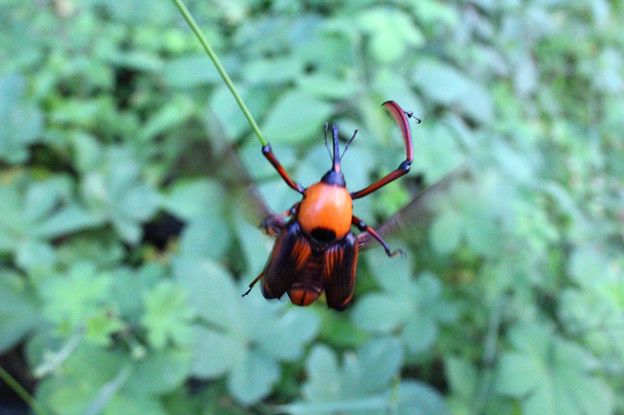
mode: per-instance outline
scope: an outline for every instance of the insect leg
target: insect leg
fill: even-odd
[[[277,214],[273,214],[266,217],[262,222],[260,226],[268,235],[275,236],[283,229],[286,224],[285,219],[295,214],[299,206],[300,202],[297,202],[290,208],[281,213]]]
[[[249,285],[249,287],[247,291],[242,294],[242,298],[243,297],[249,294],[253,288],[256,283],[263,277],[264,273],[260,273]]]
[[[366,196],[384,186],[406,174],[409,172],[413,159],[413,151],[412,138],[408,118],[413,117],[412,113],[404,111],[395,101],[388,101],[383,104],[390,112],[392,116],[399,125],[401,130],[406,152],[406,159],[400,164],[398,168],[372,184],[358,191],[351,193],[351,199],[357,199]]]
[[[356,226],[360,231],[365,232],[369,234],[374,238],[382,245],[385,250],[386,254],[390,257],[400,254],[401,256],[405,256],[404,251],[400,249],[392,251],[387,244],[375,229],[368,225],[362,220],[355,216],[352,216],[352,224]],[[360,242],[365,234],[360,234],[358,237],[358,242]]]
[[[262,152],[265,157],[273,166],[279,174],[288,185],[290,187],[299,193],[303,194],[304,188],[298,183],[293,180],[288,174],[285,169],[278,160],[272,151],[270,144],[266,144],[266,145],[262,147]]]

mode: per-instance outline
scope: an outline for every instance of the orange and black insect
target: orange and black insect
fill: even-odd
[[[413,148],[409,120],[412,114],[405,111],[394,101],[388,101],[383,104],[389,111],[400,127],[405,147],[406,157],[395,170],[363,189],[353,192],[348,192],[340,164],[342,156],[357,134],[357,129],[340,155],[338,129],[335,125],[331,126],[333,146],[332,165],[318,183],[305,188],[291,178],[273,153],[269,144],[262,147],[262,152],[288,185],[304,197],[284,213],[269,215],[263,223],[264,230],[278,237],[264,269],[251,283],[248,291],[242,295],[247,295],[258,281],[262,281],[262,293],[266,299],[279,298],[287,292],[293,304],[304,306],[311,304],[324,290],[328,307],[343,311],[352,301],[355,283],[358,252],[361,245],[372,237],[382,245],[388,256],[393,256],[402,251],[392,251],[377,231],[352,213],[352,201],[366,196],[409,172],[413,159]],[[350,231],[353,225],[363,233],[356,236]],[[326,144],[329,127],[326,123],[325,130]]]

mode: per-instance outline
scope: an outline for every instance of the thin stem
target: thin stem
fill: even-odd
[[[256,122],[242,99],[236,90],[232,81],[205,37],[197,24],[185,5],[182,0],[172,0],[175,4],[194,33],[215,66],[218,72],[227,86],[254,132],[263,146],[267,144],[267,143]]]
[[[38,415],[47,415],[47,413],[36,400],[12,375],[1,366],[0,367],[0,377],[23,401],[28,404],[33,411]]]

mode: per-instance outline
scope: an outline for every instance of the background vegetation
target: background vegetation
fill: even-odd
[[[329,312],[321,301],[306,309],[264,300],[257,289],[242,300],[239,294],[263,266],[272,242],[260,234],[221,151],[232,143],[274,210],[286,209],[296,199],[261,157],[259,145],[205,54],[171,2],[87,0],[0,1],[0,353],[0,364],[35,395],[39,414],[335,414],[624,414],[624,65],[624,3],[614,0],[329,1],[241,0],[188,1],[191,8],[280,158],[301,183],[315,182],[329,165],[322,143],[322,123],[335,121],[347,138],[356,126],[361,132],[346,157],[344,169],[352,189],[397,166],[403,151],[396,127],[378,105],[392,98],[425,120],[414,128],[416,169],[430,185],[461,164],[467,166],[471,178],[458,180],[436,197],[431,215],[395,237],[391,243],[408,251],[408,258],[387,260],[378,247],[361,256],[355,304],[345,313]],[[398,210],[420,187],[415,173],[356,205],[357,214],[374,224]],[[0,388],[0,413],[21,413],[6,384]]]

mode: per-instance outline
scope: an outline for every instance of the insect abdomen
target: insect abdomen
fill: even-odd
[[[321,276],[323,264],[322,256],[316,255],[311,255],[308,260],[292,285],[288,292],[289,297],[292,303],[301,306],[307,306],[316,300],[320,295],[323,289],[323,282]]]

